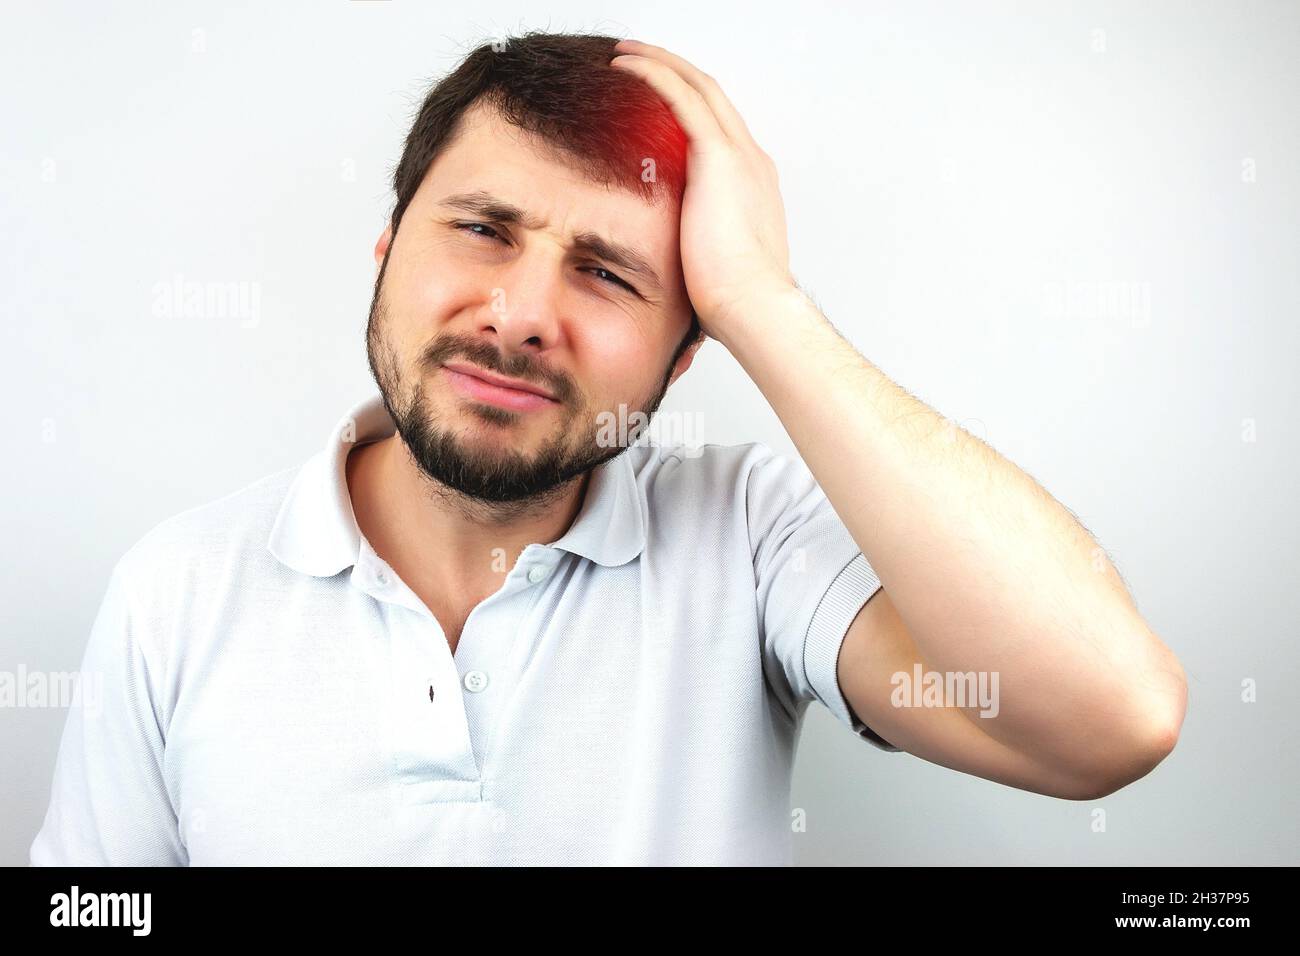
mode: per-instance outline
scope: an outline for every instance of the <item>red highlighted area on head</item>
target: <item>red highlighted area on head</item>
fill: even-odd
[[[394,177],[395,205],[391,223],[395,234],[402,215],[434,158],[453,138],[460,119],[476,102],[495,109],[506,122],[536,137],[559,158],[590,182],[639,194],[648,203],[680,202],[686,184],[687,138],[671,110],[647,82],[627,71],[610,66],[618,38],[598,35],[555,35],[531,33],[478,47],[428,94],[412,127]]]

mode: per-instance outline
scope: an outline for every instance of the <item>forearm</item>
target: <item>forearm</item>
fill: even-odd
[[[1001,694],[999,716],[974,720],[989,735],[1028,754],[1069,751],[1084,764],[1115,740],[1157,741],[1178,730],[1186,692],[1179,663],[1144,623],[1105,552],[1070,513],[1018,467],[905,392],[843,340],[803,294],[792,288],[749,310],[734,335],[717,334],[769,400],[813,474],[891,596],[928,670],[942,672],[997,672]]]

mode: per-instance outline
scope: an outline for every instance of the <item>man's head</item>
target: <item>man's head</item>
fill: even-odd
[[[616,37],[530,34],[476,49],[426,97],[393,178],[397,201],[390,224],[374,248],[379,269],[367,333],[369,364],[400,436],[424,474],[472,499],[495,502],[535,500],[624,450],[599,440],[604,412],[626,423],[638,410],[650,418],[671,383],[689,366],[703,336],[682,279],[678,225],[685,180],[685,137],[668,108],[643,81],[608,66]],[[478,375],[521,381],[542,395],[492,388]]]

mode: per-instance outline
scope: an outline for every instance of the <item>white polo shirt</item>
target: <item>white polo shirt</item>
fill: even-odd
[[[806,705],[817,699],[854,732],[880,749],[895,751],[852,715],[836,681],[836,659],[848,624],[881,584],[804,464],[760,445],[634,446],[594,470],[580,514],[559,541],[528,545],[495,592],[472,610],[453,654],[437,621],[359,532],[345,482],[345,456],[354,445],[393,434],[393,422],[376,393],[338,422],[324,449],[305,463],[160,523],[119,559],[92,630],[80,674],[99,679],[97,709],[71,708],[62,737],[47,815],[30,851],[32,865],[789,864],[792,850],[791,774]]]

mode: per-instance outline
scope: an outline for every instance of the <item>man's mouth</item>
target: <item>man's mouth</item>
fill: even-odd
[[[466,362],[448,362],[442,366],[451,385],[464,396],[476,401],[520,411],[534,410],[556,404],[556,401],[546,389],[533,383],[502,376]]]

